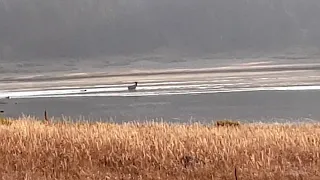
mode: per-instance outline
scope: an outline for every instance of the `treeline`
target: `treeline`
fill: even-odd
[[[320,47],[320,6],[320,0],[196,0],[68,0],[0,0],[0,59],[21,58],[43,58],[80,57],[123,54],[128,55],[134,53],[146,53],[158,48],[164,48],[199,53],[211,53],[252,48],[263,50],[278,49],[300,44]]]

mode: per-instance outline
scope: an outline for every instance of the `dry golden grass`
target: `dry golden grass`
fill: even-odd
[[[0,125],[0,177],[7,180],[16,179],[152,179],[201,179],[232,180],[236,179],[234,173],[236,167],[238,180],[248,180],[279,179],[283,180],[296,179],[314,180],[320,178],[320,124],[288,125],[243,125],[235,127],[218,127],[214,125],[208,126],[198,124],[186,125],[159,123],[132,124],[80,123],[75,124],[65,123],[47,124],[30,119],[22,119]]]

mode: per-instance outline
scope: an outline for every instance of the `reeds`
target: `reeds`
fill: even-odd
[[[123,124],[101,123],[45,123],[33,120],[21,119],[9,121],[13,124],[0,124],[0,175],[2,179],[119,179],[206,179],[227,180],[276,179],[286,180],[293,179],[320,179],[320,124],[290,125],[286,124],[272,125],[248,125],[244,124],[236,127],[218,127],[214,124],[210,125],[193,124],[189,125],[160,123],[133,123]]]

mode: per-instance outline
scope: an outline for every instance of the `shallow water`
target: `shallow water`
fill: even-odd
[[[179,122],[197,121],[206,122],[219,119],[231,119],[254,122],[259,121],[266,122],[281,121],[316,121],[320,119],[320,114],[317,108],[320,104],[320,78],[319,63],[309,64],[304,63],[298,64],[273,64],[261,62],[241,63],[210,69],[187,69],[170,71],[166,70],[150,71],[129,71],[125,74],[111,75],[107,73],[97,74],[86,72],[77,75],[63,74],[47,74],[43,77],[32,74],[27,75],[5,76],[0,79],[0,110],[4,110],[4,116],[17,117],[23,114],[43,118],[43,113],[46,108],[50,116],[60,117],[64,115],[76,119],[82,116],[87,119],[96,120],[100,119],[120,122],[127,121],[161,120]],[[139,82],[136,92],[128,92],[127,86],[135,81]],[[10,99],[4,99],[9,95]]]
[[[148,120],[178,122],[187,122],[192,121],[209,122],[213,120],[231,119],[249,122],[297,122],[316,121],[320,119],[320,113],[319,109],[320,103],[320,92],[317,90],[310,90],[306,91],[262,91],[240,92],[190,95],[191,94],[177,95],[147,96],[126,97],[122,96],[80,97],[42,98],[11,99],[6,101],[7,104],[0,104],[0,109],[4,110],[6,116],[17,117],[23,114],[43,118],[44,110],[48,111],[49,116],[59,117],[63,116],[78,120],[81,115],[83,119],[97,120],[121,122],[128,121],[143,121]]]

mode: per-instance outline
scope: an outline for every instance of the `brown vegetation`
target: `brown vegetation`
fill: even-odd
[[[217,127],[222,126],[240,126],[240,122],[236,121],[226,120],[222,120],[224,121],[218,121],[216,122],[216,126],[219,126]]]
[[[249,125],[243,124],[237,127],[216,127],[216,125],[206,125],[194,124],[190,125],[157,123],[146,123],[140,124],[136,123],[124,124],[96,123],[46,123],[25,118],[18,120],[6,120],[0,127],[0,178],[8,180],[15,179],[144,179],[207,179],[226,180],[277,179],[285,180],[294,179],[320,179],[320,124],[292,125],[285,124],[273,125]]]

